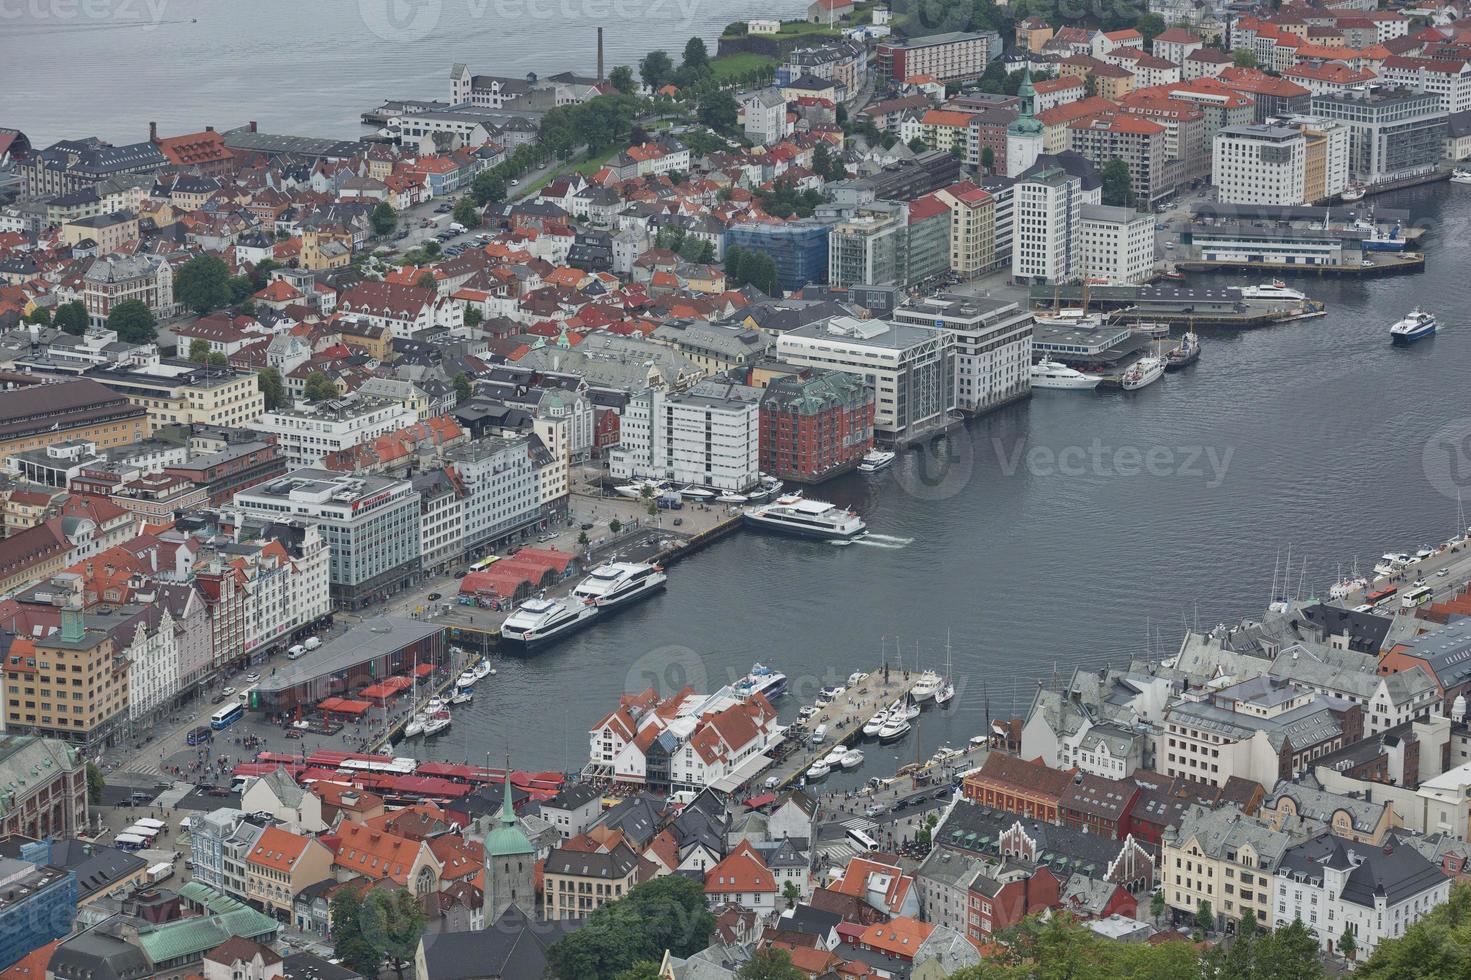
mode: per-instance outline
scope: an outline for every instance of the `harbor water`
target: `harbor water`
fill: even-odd
[[[673,567],[667,591],[527,660],[503,659],[446,736],[410,751],[454,760],[511,750],[517,766],[577,770],[586,762],[588,729],[617,705],[620,694],[645,688],[713,690],[762,661],[790,674],[793,688],[780,705],[786,722],[823,687],[879,663],[940,668],[949,636],[958,694],[946,709],[924,711],[918,732],[890,747],[867,742],[863,769],[828,778],[828,785],[848,786],[978,733],[986,719],[1024,711],[1040,683],[1064,682],[1075,666],[1123,665],[1134,656],[1172,654],[1188,622],[1208,626],[1261,612],[1272,598],[1275,565],[1279,593],[1324,594],[1341,569],[1368,572],[1379,554],[1445,540],[1456,530],[1458,484],[1471,510],[1471,404],[1463,381],[1471,364],[1471,188],[1442,184],[1396,194],[1382,206],[1409,208],[1429,231],[1430,262],[1424,275],[1365,281],[1298,277],[1288,284],[1328,303],[1327,317],[1242,333],[1204,333],[1201,362],[1138,393],[1037,392],[1027,403],[975,421],[933,456],[910,452],[878,476],[851,475],[821,488],[820,495],[857,507],[875,533],[865,542],[842,547],[742,532]],[[1392,349],[1387,328],[1418,303],[1440,316],[1441,334],[1408,348]],[[1255,282],[1247,275],[1204,279],[1213,286]]]
[[[149,121],[157,121],[162,135],[231,128],[255,119],[263,132],[356,139],[363,131],[359,115],[389,98],[448,99],[450,66],[463,61],[472,72],[517,77],[572,71],[592,75],[596,66],[596,28],[603,27],[606,71],[622,63],[635,67],[648,50],[664,47],[677,64],[690,36],[704,37],[711,54],[725,24],[750,17],[800,17],[806,5],[782,0],[312,0],[89,0],[82,2],[0,4],[0,125],[24,130],[35,145],[92,135],[120,144],[147,139]]]

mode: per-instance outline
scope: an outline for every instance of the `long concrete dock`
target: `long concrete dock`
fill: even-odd
[[[789,737],[798,740],[800,748],[767,771],[762,779],[776,778],[778,786],[783,787],[802,777],[811,765],[841,744],[856,744],[862,737],[861,728],[879,711],[905,695],[918,683],[921,672],[889,669],[887,683],[884,678],[884,671],[881,667],[869,672],[868,676],[803,723]],[[809,738],[819,725],[826,725],[826,737],[821,745],[813,746]]]

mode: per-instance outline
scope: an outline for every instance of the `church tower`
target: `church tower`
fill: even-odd
[[[1030,78],[1030,68],[1027,67],[1018,91],[1018,118],[1008,125],[1007,134],[1006,177],[1016,177],[1032,166],[1042,152],[1044,140],[1044,125],[1035,118],[1036,94]]]
[[[521,828],[513,808],[509,756],[505,771],[503,803],[497,823],[484,837],[485,863],[485,888],[484,903],[485,923],[488,929],[513,904],[530,919],[538,917],[533,880],[533,870],[536,858],[535,849]]]

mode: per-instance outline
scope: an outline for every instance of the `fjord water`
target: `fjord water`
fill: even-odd
[[[0,126],[22,129],[38,145],[92,134],[117,143],[147,139],[149,121],[157,121],[164,135],[234,127],[255,119],[264,132],[355,138],[363,131],[358,116],[389,98],[447,99],[450,65],[464,61],[472,71],[516,77],[572,70],[592,74],[596,64],[596,27],[605,28],[605,66],[635,65],[648,50],[663,47],[678,62],[688,37],[703,36],[711,50],[726,23],[747,18],[800,15],[806,4],[790,0],[270,0],[17,0],[0,8]]]
[[[518,766],[577,769],[587,760],[587,729],[617,705],[619,694],[655,683],[666,692],[688,682],[702,692],[739,677],[757,660],[781,668],[795,681],[781,711],[786,721],[825,684],[836,684],[902,646],[904,666],[940,667],[949,633],[958,694],[946,711],[926,710],[918,733],[924,758],[946,740],[956,745],[982,728],[987,695],[993,717],[1024,711],[1040,681],[1065,680],[1074,665],[1124,664],[1132,655],[1174,653],[1186,621],[1208,626],[1261,612],[1271,599],[1274,563],[1292,553],[1290,584],[1277,592],[1322,593],[1356,558],[1367,573],[1380,553],[1443,541],[1456,529],[1458,480],[1471,504],[1471,405],[1466,382],[1471,363],[1471,188],[1443,184],[1379,199],[1381,207],[1408,208],[1429,232],[1430,262],[1424,275],[1374,280],[1295,278],[1289,284],[1327,302],[1327,317],[1250,332],[1207,332],[1199,365],[1136,394],[1041,392],[1024,404],[978,420],[953,440],[948,471],[910,454],[877,478],[854,475],[821,488],[820,495],[857,507],[880,540],[844,548],[741,533],[672,568],[668,591],[526,661],[507,659],[429,754],[463,760],[509,745]],[[1408,349],[1391,349],[1387,328],[1418,303],[1438,314],[1443,332]],[[890,748],[869,743],[865,767],[828,782],[844,786],[917,757],[914,735]],[[1245,284],[1260,277],[1217,276],[1201,284]]]

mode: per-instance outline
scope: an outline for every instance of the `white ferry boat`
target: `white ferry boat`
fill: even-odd
[[[646,597],[663,589],[668,578],[660,565],[644,563],[612,562],[595,567],[573,590],[573,596],[601,609],[608,610]]]
[[[754,664],[752,670],[734,685],[734,690],[737,696],[744,700],[754,694],[760,693],[769,701],[774,701],[786,693],[788,685],[787,675],[773,668],[767,667],[758,662]]]
[[[869,473],[878,472],[892,465],[896,458],[896,454],[890,451],[874,450],[867,453],[862,459],[857,468],[861,472]]]
[[[1471,170],[1459,169],[1454,170],[1450,178],[1451,183],[1471,184]]]
[[[865,522],[855,513],[826,502],[789,495],[778,498],[772,503],[744,510],[744,520],[749,526],[778,533],[822,540],[855,540],[868,532]]]
[[[1033,365],[1030,370],[1031,385],[1034,389],[1089,390],[1095,389],[1102,380],[1101,376],[1091,375],[1075,370],[1060,362],[1044,360]]]
[[[1248,301],[1271,301],[1300,302],[1306,299],[1305,293],[1290,288],[1281,280],[1273,280],[1272,282],[1253,286],[1241,287],[1240,291],[1242,299]]]
[[[1430,336],[1436,332],[1438,324],[1434,314],[1416,308],[1405,317],[1392,325],[1390,330],[1392,343],[1399,345],[1407,345]]]
[[[1141,358],[1125,371],[1121,379],[1121,386],[1126,391],[1138,390],[1151,384],[1158,380],[1164,373],[1163,362],[1158,358],[1151,356],[1146,356]]]
[[[502,624],[501,633],[503,642],[529,651],[570,634],[589,624],[599,613],[598,607],[570,597],[566,599],[533,598],[525,602]]]

